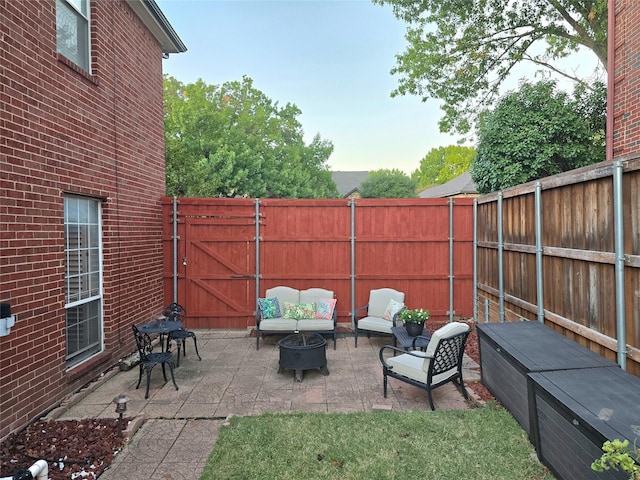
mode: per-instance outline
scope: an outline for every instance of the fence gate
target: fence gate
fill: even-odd
[[[165,298],[174,298],[174,285],[177,285],[177,300],[188,310],[188,328],[243,328],[255,324],[256,254],[256,215],[254,202],[249,200],[230,203],[225,199],[206,199],[202,202],[189,198],[189,202],[177,203],[177,239],[175,251],[177,282],[173,282],[173,272],[165,270],[164,281]],[[173,218],[165,222],[165,266],[174,264],[174,259],[168,262],[166,257],[173,249]]]

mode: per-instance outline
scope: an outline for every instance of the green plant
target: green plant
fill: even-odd
[[[425,321],[430,318],[430,312],[425,309],[413,309],[415,310],[404,309],[399,312],[398,318],[406,323],[421,323]]]
[[[634,447],[632,451],[629,447],[629,440],[622,441],[617,438],[612,441],[605,441],[602,448],[604,452],[603,455],[592,463],[591,468],[597,472],[603,472],[612,468],[615,470],[621,470],[629,474],[629,480],[640,480],[640,450],[634,442]]]

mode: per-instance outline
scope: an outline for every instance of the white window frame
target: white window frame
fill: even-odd
[[[91,73],[91,51],[90,10],[90,0],[56,0],[56,27],[57,37],[56,42],[57,52],[87,72]],[[76,21],[76,29],[72,32],[68,32],[70,36],[69,42],[63,45],[62,35],[65,31],[61,29],[62,25],[63,14],[72,14]]]
[[[103,254],[102,231],[102,214],[101,201],[95,198],[69,195],[65,195],[64,200],[65,284],[65,307],[66,313],[65,334],[67,367],[73,367],[104,350],[103,313]],[[87,213],[83,216],[80,212],[83,207]]]

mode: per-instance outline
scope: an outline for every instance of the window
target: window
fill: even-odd
[[[89,30],[89,0],[56,0],[56,19],[57,41],[57,51],[61,54],[86,71],[90,73]]]
[[[66,271],[65,275],[66,317],[66,357],[68,367],[77,364],[102,350],[102,256],[100,204],[96,199],[68,196],[64,200],[65,240],[65,257]]]

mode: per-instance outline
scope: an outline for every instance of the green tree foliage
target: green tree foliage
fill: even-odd
[[[553,72],[583,83],[573,73],[562,69],[562,59],[582,47],[592,51],[598,58],[602,68],[607,69],[607,0],[491,0],[477,1],[445,0],[373,0],[374,4],[391,4],[396,17],[408,24],[406,36],[408,46],[404,52],[396,56],[397,63],[391,72],[400,76],[399,85],[392,95],[418,95],[425,101],[430,98],[441,100],[444,114],[440,122],[440,130],[465,133],[471,129],[476,113],[492,105],[499,94],[500,85],[518,63],[527,62],[541,68],[548,73]]]
[[[565,92],[557,90],[555,82],[545,81],[535,84],[523,83],[518,91],[508,94],[501,99],[494,110],[483,115],[480,120],[477,154],[472,162],[471,175],[480,193],[487,193],[605,160],[606,87],[602,84],[595,85],[593,92],[579,86],[575,89],[573,97]]]
[[[417,183],[403,172],[397,169],[387,170],[389,169],[382,169],[370,172],[369,177],[360,185],[360,193],[363,198],[413,198],[417,197],[416,191]]]
[[[425,188],[430,186],[443,184],[469,170],[471,161],[475,154],[475,148],[469,147],[454,145],[444,147],[432,148],[421,161],[418,169],[411,173],[411,178],[417,181],[418,188]]]
[[[164,76],[164,110],[167,195],[208,197],[245,195],[251,197],[294,198],[337,198],[339,194],[326,162],[333,151],[333,144],[317,135],[308,146],[304,143],[302,126],[297,119],[301,112],[296,105],[288,103],[282,108],[253,86],[253,81],[247,77],[218,86],[210,85],[200,80],[192,84],[184,84],[172,77]]]

